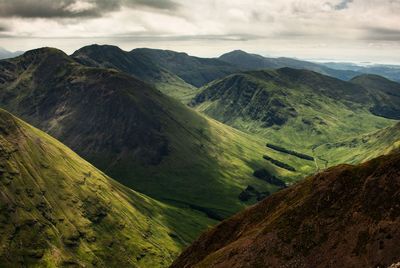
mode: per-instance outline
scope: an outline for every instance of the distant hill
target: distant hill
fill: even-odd
[[[395,81],[400,82],[400,65],[378,64],[372,64],[364,66],[352,63],[331,62],[327,62],[325,63],[318,63],[320,64],[333,69],[342,70],[351,70],[357,72],[368,74],[374,74],[385,77],[386,78]]]
[[[12,52],[0,47],[0,59],[12,58],[20,55],[24,53],[21,51]]]
[[[134,76],[146,82],[153,84],[164,93],[186,103],[196,94],[197,88],[186,82],[178,76],[160,65],[144,53],[136,52],[130,52],[124,51],[115,46],[105,45],[91,45],[82,48],[74,52],[72,57],[80,63],[88,66],[106,68],[112,68]]]
[[[276,191],[280,187],[252,176],[255,169],[266,168],[272,175],[285,178],[297,173],[276,168],[262,158],[265,148],[264,141],[204,117],[158,91],[150,85],[127,74],[111,69],[87,67],[78,63],[59,50],[47,48],[30,51],[19,57],[10,60],[0,61],[0,105],[32,124],[57,138],[98,168],[125,185],[159,200],[182,207],[189,207],[215,220],[224,218],[253,202],[243,202],[237,196],[250,185],[256,188],[259,192]]]
[[[255,54],[251,54],[241,50],[236,50],[222,55],[218,58],[221,60],[231,64],[243,70],[252,70],[273,69],[277,69],[285,67],[310,70],[334,77],[344,80],[349,80],[354,77],[360,74],[359,72],[348,70],[339,70],[330,68],[326,66],[306,61],[298,60],[297,59],[281,57],[277,58],[270,58],[264,57],[260,55]]]
[[[185,81],[193,86],[200,87],[209,82],[235,72],[239,70],[239,68],[218,59],[210,58],[203,58],[191,56],[185,53],[178,52],[167,50],[163,50],[142,48],[132,50],[132,53],[136,53],[145,55],[149,57],[158,64],[171,72],[177,75]]]
[[[178,209],[161,203],[125,187],[105,175],[55,139],[0,109],[0,245],[0,262],[2,267],[93,267],[114,267],[118,266],[151,267],[167,267],[185,245],[194,238],[189,232],[197,233],[205,228],[209,222],[204,222],[200,213],[194,213],[187,209]]]
[[[181,254],[171,267],[175,268],[188,267],[293,267],[387,267],[400,261],[400,209],[398,211],[400,190],[400,153],[375,159],[358,166],[341,165],[306,179],[296,185],[271,196],[254,206],[232,217],[206,232],[195,242]]]

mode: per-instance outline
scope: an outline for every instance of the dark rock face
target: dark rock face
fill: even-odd
[[[400,153],[378,158],[358,166],[343,165],[333,168],[309,178],[294,186],[274,194],[255,206],[244,211],[223,222],[211,230],[205,233],[175,261],[172,267],[387,267],[394,263],[399,262],[400,250],[398,246],[400,242],[400,171],[399,167]]]

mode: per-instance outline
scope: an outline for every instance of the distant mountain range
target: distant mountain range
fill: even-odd
[[[364,73],[369,74],[374,74],[382,76],[394,81],[400,82],[400,65],[378,64],[374,64],[366,65],[366,66],[349,63],[328,62],[326,63],[318,63],[320,64],[328,67],[333,69],[342,70],[352,70],[352,71]]]
[[[261,56],[256,54],[252,54],[245,52],[241,50],[236,50],[222,55],[218,58],[221,60],[231,64],[243,70],[253,70],[272,69],[276,69],[286,67],[301,69],[305,69],[317,72],[344,80],[349,80],[354,77],[361,73],[355,71],[349,70],[339,70],[330,68],[323,65],[318,64],[306,61],[299,60],[291,58],[279,57],[281,58],[269,58]]]
[[[0,59],[12,58],[20,55],[23,54],[23,51],[20,51],[12,52],[0,47]]]

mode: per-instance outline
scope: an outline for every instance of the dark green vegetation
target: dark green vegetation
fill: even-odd
[[[285,169],[289,171],[295,172],[296,170],[295,168],[285,163],[278,160],[274,159],[271,157],[267,155],[263,155],[263,157],[264,159],[269,161],[273,164],[281,168]]]
[[[92,45],[81,48],[74,53],[72,57],[81,63],[89,66],[98,67],[113,68],[135,76],[142,80],[153,84],[164,93],[182,101],[186,103],[196,94],[197,88],[215,79],[221,78],[238,70],[226,63],[217,59],[208,59],[189,56],[188,54],[165,50],[149,49],[144,48],[140,49],[135,49],[128,52],[114,46],[102,45]]]
[[[396,113],[386,113],[386,111],[396,111],[400,106],[393,94],[396,94],[398,84],[383,79],[383,84],[377,79],[372,79],[375,83],[359,82],[370,80],[363,76],[355,78],[350,82],[344,81],[310,71],[285,68],[275,70],[254,71],[235,74],[213,82],[203,87],[201,92],[192,100],[191,105],[199,111],[203,112],[212,117],[234,127],[265,139],[269,144],[278,144],[287,151],[300,152],[308,157],[303,159],[268,148],[267,155],[272,158],[293,167],[300,173],[309,174],[325,167],[326,161],[317,157],[314,150],[326,143],[333,143],[361,136],[395,124],[391,118],[398,118]],[[308,160],[312,158],[316,158],[314,162]]]
[[[284,148],[276,145],[270,144],[266,144],[267,147],[277,151],[292,155],[297,157],[303,159],[311,161],[314,161],[314,158],[308,155],[300,153],[290,150]]]
[[[173,268],[190,267],[212,267],[216,268],[233,267],[297,267],[301,268],[314,267],[387,267],[400,261],[400,212],[399,208],[400,184],[400,154],[397,153],[375,159],[358,166],[343,165],[328,169],[293,186],[270,196],[251,208],[247,209],[228,219],[206,232],[174,261]]]
[[[219,57],[220,60],[224,61],[233,65],[242,70],[253,70],[272,69],[276,69],[286,67],[294,68],[299,69],[304,69],[317,72],[323,74],[338,78],[344,80],[348,80],[360,74],[358,72],[350,70],[339,70],[335,69],[322,65],[306,61],[299,60],[291,58],[279,57],[281,58],[269,58],[254,54],[247,53],[240,50],[236,50],[225,54]]]
[[[286,186],[285,182],[276,177],[269,173],[266,169],[262,168],[263,169],[259,169],[253,172],[253,176],[266,181],[271,184],[275,185],[282,188],[285,188]]]
[[[214,221],[205,220],[203,216],[188,209],[180,209],[161,203],[127,188],[108,177],[55,139],[0,109],[0,267],[167,267],[184,246],[195,238],[197,234]]]
[[[189,207],[201,211],[211,211],[220,218],[228,216],[246,206],[237,197],[249,184],[261,191],[274,191],[278,188],[252,176],[253,170],[263,167],[277,177],[290,175],[286,171],[278,169],[262,159],[264,148],[264,141],[202,116],[163,94],[151,86],[116,70],[87,67],[76,62],[59,50],[47,48],[27,52],[21,57],[0,62],[0,105],[32,124],[57,138],[95,166],[123,184],[159,200],[182,207]],[[207,212],[204,217],[211,214]]]
[[[241,201],[246,202],[247,202],[253,199],[259,201],[270,195],[270,194],[268,191],[264,192],[260,192],[250,185],[240,193],[238,197]]]

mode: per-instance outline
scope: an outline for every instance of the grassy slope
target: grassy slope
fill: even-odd
[[[344,140],[340,142],[332,143],[327,143],[315,148],[315,153],[318,159],[322,162],[324,166],[330,166],[342,163],[347,163],[354,164],[366,161],[384,154],[387,154],[400,148],[400,125],[398,122],[396,125],[357,137]]]
[[[56,137],[107,174],[128,186],[154,198],[198,210],[217,214],[217,218],[226,217],[248,205],[238,200],[238,196],[249,184],[261,190],[275,191],[276,187],[253,177],[253,170],[264,167],[277,176],[291,176],[289,172],[273,166],[261,158],[265,151],[264,140],[255,138],[205,117],[189,109],[184,105],[162,94],[153,88],[127,75],[115,71],[86,67],[70,60],[67,56],[56,50],[45,49],[31,52],[24,56],[11,61],[2,62],[4,84],[0,88],[0,100],[3,106],[17,114],[27,121]]]
[[[362,101],[357,101],[340,100],[340,92],[336,98],[328,95],[324,92],[309,87],[305,82],[297,84],[291,81],[274,71],[259,71],[233,75],[209,84],[194,100],[195,109],[205,113],[210,116],[241,130],[262,137],[264,141],[282,146],[286,148],[313,155],[313,148],[322,144],[336,142],[375,131],[392,125],[395,121],[373,115],[369,110],[371,104],[366,104]],[[267,149],[267,154],[278,160],[285,162],[293,166],[303,174],[310,174],[324,167],[324,161],[317,160],[315,163]],[[325,81],[323,76],[312,74],[317,88],[324,88],[324,83],[337,83],[336,80]],[[270,124],[270,117],[273,121],[286,120],[283,124]],[[350,100],[357,97],[357,91],[345,97]],[[343,87],[343,82],[339,82],[336,87]],[[359,90],[350,85],[349,90]],[[295,115],[291,113],[289,109],[295,109]],[[252,115],[266,115],[258,118]],[[279,104],[274,106],[274,102]],[[332,94],[331,90],[328,94]]]
[[[201,214],[188,210],[176,208],[159,202],[125,187],[111,179],[52,137],[16,118],[0,109],[0,165],[1,169],[0,184],[1,191],[0,200],[0,245],[0,261],[4,266],[57,267],[69,264],[103,267],[108,267],[117,265],[147,267],[166,267],[186,244],[193,240],[200,231],[213,222],[204,218]]]

